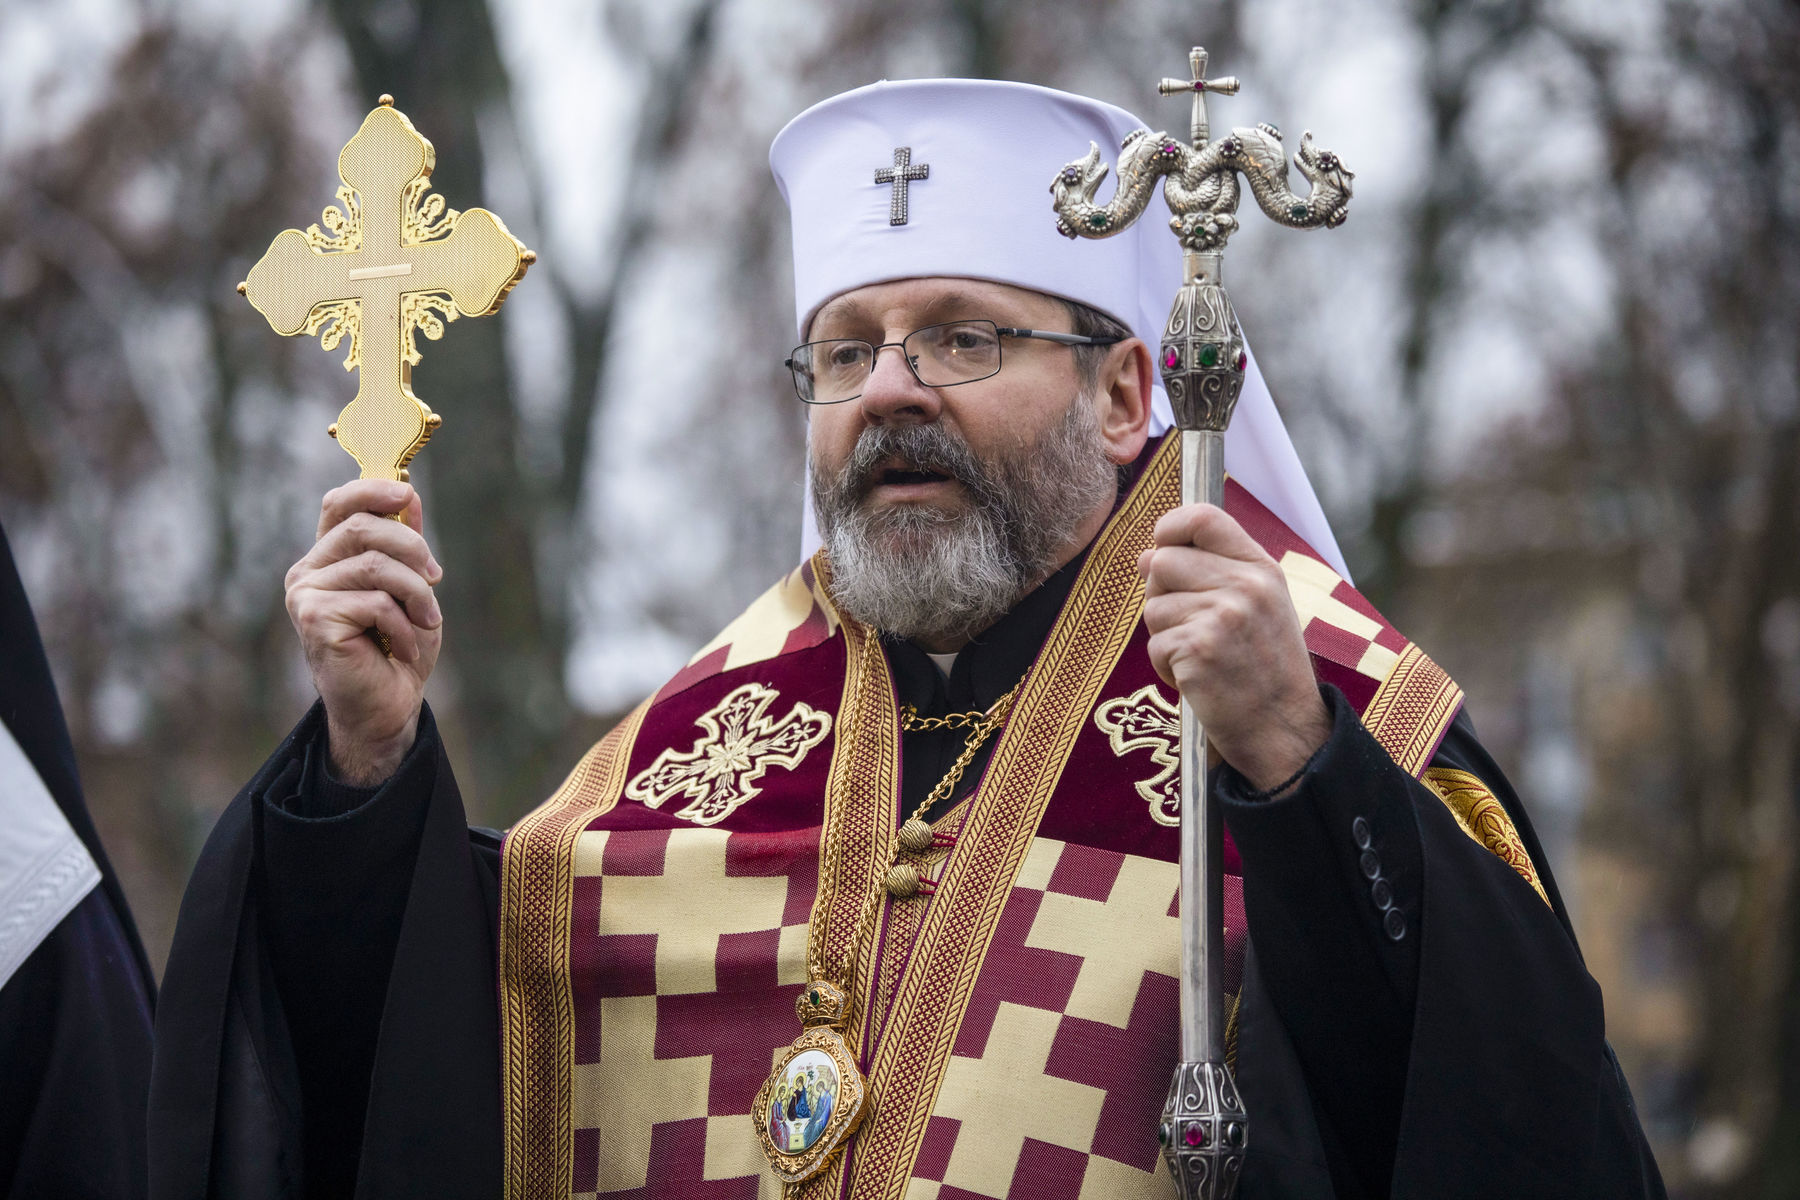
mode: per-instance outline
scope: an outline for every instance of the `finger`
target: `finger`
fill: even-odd
[[[1148,652],[1153,668],[1159,677],[1169,686],[1179,688],[1179,682],[1172,667],[1170,640],[1166,634],[1156,632],[1149,640],[1147,646]]]
[[[324,616],[334,625],[328,640],[334,645],[344,648],[373,627],[389,638],[389,651],[396,660],[408,663],[415,662],[420,657],[418,633],[397,602],[385,592],[331,592]]]
[[[1251,592],[1235,588],[1217,588],[1203,591],[1173,591],[1146,599],[1142,618],[1152,634],[1184,626],[1187,639],[1209,659],[1219,649],[1241,652],[1247,647],[1267,647],[1272,636],[1281,637],[1292,626],[1293,618],[1272,608]]]
[[[423,513],[422,498],[415,489],[401,512],[402,521],[416,532],[423,533]]]
[[[1223,589],[1204,592],[1176,591],[1146,599],[1142,614],[1146,627],[1154,634],[1192,624],[1196,630],[1205,630],[1205,637],[1213,637],[1215,629],[1224,635],[1233,635],[1241,631],[1249,616],[1248,607],[1238,595]]]
[[[366,512],[385,517],[406,510],[417,493],[409,484],[391,480],[358,479],[327,492],[322,501],[320,521],[316,537],[320,537],[355,513]]]
[[[1206,680],[1214,687],[1219,683],[1221,669],[1229,665],[1228,661],[1221,658],[1219,641],[1213,635],[1196,633],[1191,627],[1178,623],[1152,634],[1147,645],[1152,664],[1164,682],[1183,690]]]
[[[1171,592],[1197,592],[1229,587],[1254,587],[1259,584],[1258,573],[1265,568],[1262,563],[1253,564],[1190,546],[1176,545],[1156,548],[1148,552],[1148,565],[1145,575],[1147,598]]]
[[[1207,504],[1194,504],[1171,510],[1158,520],[1153,532],[1155,546],[1190,545],[1242,561],[1263,561],[1269,557],[1235,519],[1218,506]]]
[[[441,610],[428,582],[417,570],[380,551],[371,550],[320,568],[308,581],[309,585],[320,590],[350,592],[371,591],[385,592],[401,604],[412,624],[427,630],[436,628],[442,624]]]
[[[315,570],[369,551],[377,551],[397,560],[422,575],[429,584],[441,581],[443,572],[422,535],[408,525],[366,512],[352,513],[323,536],[296,566],[301,570]]]

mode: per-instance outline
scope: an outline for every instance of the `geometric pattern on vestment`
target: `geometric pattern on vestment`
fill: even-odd
[[[745,1107],[773,1066],[775,1052],[795,1037],[793,1003],[806,979],[804,941],[817,882],[817,830],[758,834],[692,828],[597,830],[579,840],[576,857],[574,963],[577,1008],[593,1017],[576,1023],[572,1192],[577,1195],[757,1195],[759,1175],[767,1178],[766,1195],[780,1195],[779,1183],[766,1170]],[[740,1179],[737,1188],[709,1194],[709,1181]]]
[[[1167,1197],[1175,1192],[1161,1165],[1155,1129],[1167,1090],[1166,1067],[1178,1053],[1178,865],[1044,838],[1037,839],[1013,888],[955,1043],[905,1195],[920,1200],[953,1200],[960,1197]]]
[[[808,919],[824,921],[827,962],[841,962],[865,898],[894,854],[899,788],[899,723],[884,655],[866,651],[870,632],[833,611],[822,556],[786,577],[585,757],[553,797],[509,832],[502,861],[501,994],[509,1196],[753,1197],[778,1195],[746,1113],[777,1055],[795,1036]],[[1121,749],[1101,718],[1135,696],[1170,711],[1177,699],[1149,667],[1135,559],[1157,518],[1177,501],[1174,439],[1153,455],[1087,559],[973,794],[937,823],[958,841],[933,857],[936,894],[886,902],[858,959],[847,1039],[869,1079],[874,1109],[834,1168],[793,1190],[800,1200],[1029,1195],[1166,1195],[1153,1130],[1175,1054],[1175,829],[1154,816],[1144,785],[1164,769],[1150,744]],[[1318,676],[1342,689],[1390,754],[1415,774],[1427,764],[1461,701],[1455,685],[1248,493],[1228,482],[1225,507],[1285,568]],[[624,796],[657,763],[704,761],[720,761],[709,826]],[[818,715],[778,765],[717,744],[732,695],[766,701],[755,718],[796,730],[809,711]],[[1228,960],[1241,967],[1244,931],[1239,880],[1228,878]],[[758,796],[729,789],[754,771]],[[1240,869],[1227,835],[1227,875]]]
[[[572,1191],[573,1196],[781,1196],[742,1108],[794,1035],[792,1003],[805,981],[804,941],[816,880],[816,830],[778,836],[693,829],[597,831],[579,842],[576,859],[576,922],[592,936],[575,938],[576,971],[578,1007],[600,1012],[599,1021],[577,1023]],[[1178,867],[1171,862],[1035,838],[1009,895],[962,1021],[905,1196],[1164,1197],[1173,1194],[1158,1161],[1154,1128],[1167,1086],[1163,1064],[1176,1052]]]

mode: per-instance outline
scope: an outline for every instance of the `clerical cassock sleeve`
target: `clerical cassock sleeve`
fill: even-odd
[[[1587,972],[1535,834],[1510,786],[1460,714],[1421,781],[1400,770],[1334,688],[1325,688],[1334,730],[1292,791],[1266,798],[1227,767],[1217,777],[1227,822],[1241,858],[1252,961],[1242,999],[1238,1075],[1252,1118],[1252,1151],[1278,1159],[1250,1177],[1325,1180],[1339,1197],[1663,1196],[1663,1188],[1621,1072],[1605,1039],[1601,992]],[[1259,1108],[1282,1116],[1258,1129]],[[1297,1064],[1299,1079],[1283,1078],[1282,1063]]]
[[[315,707],[223,814],[203,853],[184,900],[165,982],[152,1093],[152,1185],[154,1197],[265,1195],[322,1197],[493,1196],[500,1191],[498,1040],[495,982],[496,837],[467,829],[462,802],[428,709],[421,719],[418,740],[395,777],[373,791],[341,788],[326,777],[322,710]]]

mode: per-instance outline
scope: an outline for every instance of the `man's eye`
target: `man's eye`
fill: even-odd
[[[841,344],[832,348],[827,357],[828,364],[834,368],[842,369],[854,366],[863,358],[863,352],[861,347],[854,344]]]
[[[941,343],[956,352],[974,352],[990,348],[994,343],[994,337],[985,330],[972,327],[954,327],[946,331]]]

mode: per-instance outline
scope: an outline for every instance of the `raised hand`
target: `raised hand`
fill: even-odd
[[[286,608],[300,637],[312,678],[326,709],[332,774],[344,782],[370,787],[392,775],[415,739],[425,685],[441,648],[442,615],[431,589],[443,575],[423,536],[422,500],[409,484],[370,479],[353,481],[324,495],[315,546],[286,573]],[[389,642],[388,653],[368,631],[377,629]]]
[[[1146,580],[1145,623],[1151,634],[1149,652],[1156,671],[1188,700],[1201,720],[1211,746],[1257,788],[1275,787],[1298,771],[1330,734],[1330,716],[1319,694],[1299,622],[1281,569],[1223,508],[1200,503],[1171,510],[1156,523],[1152,545],[1137,563]]]

